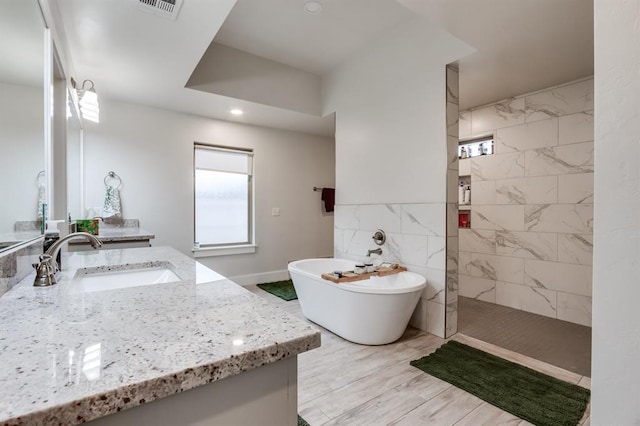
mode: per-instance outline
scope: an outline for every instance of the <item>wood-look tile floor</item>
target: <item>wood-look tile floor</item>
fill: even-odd
[[[448,383],[427,374],[409,365],[409,361],[427,355],[443,344],[446,340],[410,327],[401,339],[389,345],[377,346],[364,346],[349,342],[314,324],[322,333],[322,344],[320,348],[301,354],[298,358],[298,412],[311,426],[332,425],[452,425],[460,426],[493,425],[517,425],[522,426],[530,424]],[[590,388],[590,378],[580,375],[458,333],[453,339],[566,381]],[[247,289],[296,316],[304,319],[297,300],[286,302],[254,286],[248,286]],[[588,408],[580,425],[590,425]]]

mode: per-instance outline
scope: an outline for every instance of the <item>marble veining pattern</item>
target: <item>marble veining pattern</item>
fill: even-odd
[[[485,205],[472,208],[471,213],[471,225],[473,229],[498,230],[511,230],[520,231],[524,230],[525,220],[525,206],[519,205],[490,206]]]
[[[66,268],[58,285],[46,288],[33,288],[31,275],[0,299],[0,322],[13,327],[0,329],[0,340],[5,348],[0,353],[0,383],[0,424],[77,424],[196,387],[289,357],[319,346],[319,332],[313,327],[279,309],[191,259],[170,248],[151,248],[101,251],[68,255],[63,262]],[[112,259],[127,265],[162,261],[171,262],[183,280],[179,282],[86,293],[75,291],[70,279],[76,269],[112,265]]]
[[[470,262],[468,266],[470,275],[490,279],[496,281],[504,281],[519,284],[523,284],[524,276],[524,259],[510,257],[479,254],[471,254],[470,258]]]
[[[418,273],[425,277],[427,284],[410,324],[444,337],[446,289],[446,261],[447,205],[443,203],[417,203],[407,204],[337,205],[335,211],[334,256],[358,261],[381,260],[397,262],[407,266],[410,271]],[[381,246],[382,256],[366,257],[367,251],[378,247],[371,240],[374,231],[379,228],[385,230],[387,237],[386,243]],[[441,311],[442,318],[435,320]]]
[[[363,205],[359,206],[359,229],[366,231],[374,231],[378,229],[383,229],[388,233],[399,233],[401,230],[401,220],[402,216],[401,205],[397,204],[376,204],[374,205]]]
[[[410,271],[418,273],[425,277],[427,284],[421,296],[422,299],[441,304],[445,304],[446,271],[442,270],[438,270],[421,267],[409,266]]]
[[[496,231],[469,229],[459,229],[459,246],[461,251],[473,252],[477,253],[496,254]]]
[[[547,232],[570,233],[592,233],[593,229],[593,204],[545,204],[543,205],[527,205],[525,208],[525,225],[527,230],[532,231]]]
[[[559,141],[560,145],[592,141],[594,140],[594,111],[586,111],[575,114],[560,117],[559,122]]]
[[[458,127],[459,119],[458,114],[459,108],[457,103],[447,102],[447,110],[446,114],[447,120],[447,135],[450,135],[458,137],[459,135]]]
[[[457,69],[448,65],[446,68],[447,75],[446,76],[447,98],[447,102],[455,104],[459,104],[459,73]]]
[[[558,201],[558,178],[554,176],[543,176],[545,177],[525,178],[501,180],[495,181],[495,204],[532,204],[555,203]]]
[[[564,263],[530,260],[526,260],[525,265],[524,284],[531,287],[552,290],[591,297],[592,287],[592,271],[591,266],[587,265],[568,264]]]
[[[442,263],[446,271],[445,313],[443,333],[445,337],[449,337],[457,332],[458,300],[458,229],[457,225],[458,181],[459,162],[457,157],[459,132],[459,73],[457,68],[448,64],[446,73],[447,97],[448,104],[447,111],[447,123],[452,122],[455,117],[455,126],[448,126],[447,133],[447,156],[449,160],[447,165],[446,218],[445,227],[446,237],[442,239],[442,252],[438,251],[436,256],[431,254],[426,266],[436,268]],[[434,243],[438,237],[429,236],[429,251],[434,253]]]
[[[402,214],[402,233],[407,234],[428,235],[445,237],[446,218],[445,205],[436,203],[427,203],[425,204],[407,204],[403,205]]]
[[[517,152],[513,153],[498,154],[487,156],[471,157],[471,175],[473,181],[491,180],[524,177],[525,173],[525,152]]]
[[[498,204],[497,201],[496,187],[497,181],[493,180],[489,180],[485,181],[473,181],[472,200],[472,205],[493,205]]]
[[[459,116],[459,137],[462,138],[469,136],[472,133],[471,128],[471,121],[472,111],[460,111]]]
[[[593,204],[594,200],[594,180],[593,173],[587,173],[583,174],[571,174],[558,176],[558,203],[577,204]]]
[[[544,119],[551,117],[557,117],[571,114],[582,111],[593,110],[594,104],[594,93],[593,80],[590,79],[558,87],[529,95],[525,97],[525,105],[528,122]]]
[[[447,135],[447,153],[448,161],[447,166],[448,170],[453,170],[458,171],[459,165],[458,156],[458,152],[459,138],[455,136]],[[457,182],[457,176],[456,179]]]
[[[565,145],[554,147],[526,151],[525,156],[525,170],[526,176],[538,176],[557,175],[575,173],[592,173],[594,170],[594,145],[592,141],[578,144]]]
[[[496,234],[496,253],[500,255],[551,261],[557,260],[557,235],[550,233],[519,232],[507,231],[498,231]]]
[[[558,260],[562,262],[586,265],[592,265],[593,257],[593,236],[590,234],[558,234]]]
[[[592,322],[592,298],[585,296],[571,294],[562,292],[558,292],[557,301],[557,305],[558,319],[572,322],[587,326],[591,326]]]
[[[493,303],[496,303],[496,281],[484,278],[461,275],[459,278],[460,282],[460,286],[459,293],[461,296],[475,299]]]
[[[460,245],[458,277],[459,294],[590,326],[592,258],[593,254],[594,150],[593,77],[569,83],[466,111],[460,113],[460,133],[468,137],[491,133],[495,136],[495,154],[460,161],[459,176],[470,176],[472,191],[470,211],[471,229],[458,230]]]
[[[471,111],[471,129],[474,134],[491,130],[525,123],[524,98],[510,98],[485,107],[478,108]]]
[[[503,153],[548,147],[558,145],[558,118],[550,119],[497,130],[498,131],[496,152]]]
[[[507,306],[555,318],[557,315],[557,310],[556,293],[545,289],[528,287],[520,285],[501,282],[497,282],[496,287],[496,303]]]

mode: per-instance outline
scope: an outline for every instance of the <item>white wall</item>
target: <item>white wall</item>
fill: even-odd
[[[414,19],[386,33],[363,48],[352,58],[332,71],[323,81],[324,113],[336,111],[336,153],[337,163],[336,176],[338,183],[337,204],[346,204],[426,202],[444,202],[446,194],[446,141],[445,65],[472,51],[466,45],[446,33],[431,28],[428,23],[420,19]]]
[[[640,407],[638,403],[638,385],[640,378],[640,312],[637,305],[640,298],[640,226],[638,220],[640,209],[640,80],[640,28],[638,21],[640,14],[640,0],[617,1],[595,0],[595,151],[596,171],[595,175],[594,270],[594,286],[592,392],[591,423],[598,425],[612,424],[623,425],[640,424]]]
[[[125,218],[139,218],[142,227],[156,234],[154,245],[170,245],[190,256],[193,242],[193,141],[254,149],[255,212],[257,253],[197,259],[226,276],[232,277],[286,270],[287,261],[314,256],[328,256],[332,254],[333,215],[323,213],[319,193],[312,190],[313,186],[334,186],[334,139],[215,120],[131,104],[101,101],[101,124],[88,123],[85,129],[85,203],[87,207],[102,206],[104,194],[103,178],[111,169],[121,176],[123,183],[121,194]],[[270,216],[272,207],[280,207],[281,216]]]
[[[361,260],[368,250],[376,247],[371,241],[372,231],[380,227],[387,232],[388,241],[383,247],[383,258],[400,262],[427,277],[428,284],[413,320],[414,325],[438,335],[444,336],[445,312],[445,280],[447,148],[445,65],[471,52],[470,48],[451,36],[430,26],[429,22],[413,18],[371,42],[330,73],[323,82],[324,113],[336,111],[336,206],[335,256]],[[457,104],[453,122],[457,128]]]
[[[13,233],[15,221],[37,221],[38,197],[37,174],[44,169],[43,112],[43,99],[42,88],[31,87],[0,83],[0,196],[2,200],[0,204],[0,233]]]

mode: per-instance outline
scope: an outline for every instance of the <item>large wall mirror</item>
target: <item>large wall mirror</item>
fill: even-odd
[[[67,209],[69,217],[73,220],[84,218],[83,212],[84,208],[82,176],[83,172],[83,132],[81,120],[78,112],[77,97],[69,90],[68,100],[67,121],[66,131],[67,130],[66,148],[67,158],[66,164],[67,174]]]
[[[38,221],[41,209],[40,204],[44,199],[46,180],[44,172],[45,167],[44,114],[44,37],[45,25],[37,0],[22,0],[13,2],[0,13],[0,108],[0,250],[40,235]]]

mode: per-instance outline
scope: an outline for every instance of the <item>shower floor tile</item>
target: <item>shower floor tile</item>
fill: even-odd
[[[458,332],[485,342],[537,359],[583,376],[591,377],[591,328],[584,326],[478,300],[463,297],[459,297],[458,304]]]

